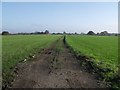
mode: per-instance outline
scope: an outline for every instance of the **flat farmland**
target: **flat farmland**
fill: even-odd
[[[24,59],[29,57],[33,55],[41,49],[49,47],[50,45],[51,44],[56,40],[62,36],[59,35],[10,35],[6,36],[2,36],[2,64],[3,74],[3,78],[5,79],[9,78],[10,73],[12,68],[14,68],[17,63],[24,60]]]
[[[95,63],[97,67],[104,69],[110,69],[111,72],[107,73],[107,77],[114,77],[117,73],[118,75],[118,37],[114,36],[92,36],[80,35],[82,36],[78,35],[67,35],[67,39],[66,40],[68,44],[73,50],[76,54],[84,56],[90,57],[94,63]]]
[[[115,82],[112,80],[117,77],[118,71],[118,37],[114,36],[100,36],[78,35],[5,35],[7,36],[2,36],[2,62],[3,88],[5,89],[10,87],[17,88],[99,88],[114,87],[118,87],[117,81]],[[95,70],[95,72],[90,70]],[[91,67],[90,65],[92,65],[92,69]],[[111,84],[109,82],[110,80]],[[98,73],[101,72],[103,73]],[[100,76],[98,75],[101,74]]]

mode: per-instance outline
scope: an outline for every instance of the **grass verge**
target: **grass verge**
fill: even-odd
[[[68,36],[67,34],[65,42],[70,49],[73,54],[74,52],[74,54],[80,61],[80,65],[84,67],[87,71],[92,72],[98,73],[99,77],[99,79],[109,82],[110,82],[111,86],[111,87],[116,88],[120,88],[119,82],[120,84],[120,78],[118,72],[118,66],[119,68],[118,60],[118,56],[117,58],[118,53],[117,48],[118,50],[117,37],[109,37],[103,36],[105,37],[93,36],[88,36],[72,35]]]

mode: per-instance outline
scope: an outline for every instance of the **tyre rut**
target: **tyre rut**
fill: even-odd
[[[33,60],[23,63],[22,62],[19,66],[19,69],[18,73],[15,78],[13,83],[12,84],[12,88],[103,88],[107,87],[105,82],[97,80],[97,76],[96,74],[92,74],[85,71],[79,63],[79,60],[75,58],[75,57],[66,46],[63,42],[62,38],[58,40],[51,46],[52,47],[42,50],[42,52],[38,55],[36,55],[33,59]]]

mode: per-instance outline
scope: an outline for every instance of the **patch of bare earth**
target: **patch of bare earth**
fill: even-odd
[[[13,83],[12,84],[12,88],[105,88],[107,87],[105,82],[103,82],[96,79],[97,75],[95,74],[89,73],[85,71],[79,63],[80,60],[77,60],[66,46],[64,45],[62,40],[61,39],[55,43],[50,48],[42,50],[42,52],[40,53],[31,60],[23,63],[21,64],[17,67],[18,69],[17,74]],[[59,52],[58,46],[60,46],[62,49],[61,48]]]

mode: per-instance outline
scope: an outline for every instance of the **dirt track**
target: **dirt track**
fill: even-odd
[[[17,73],[18,71],[17,77],[16,75],[15,80],[12,85],[13,88],[105,88],[106,86],[105,82],[100,82],[102,81],[97,80],[96,76],[98,75],[90,73],[89,73],[85,71],[79,63],[80,60],[77,60],[70,51],[64,44],[61,38],[60,40],[56,41],[51,47],[43,50],[31,60],[23,63],[19,65],[18,69]]]

